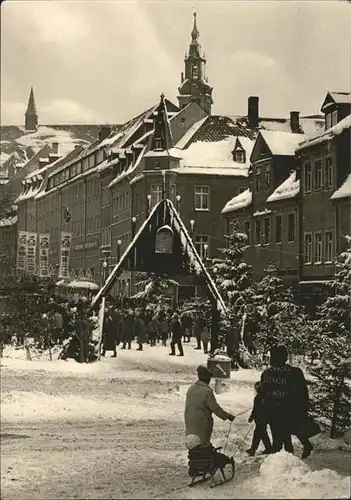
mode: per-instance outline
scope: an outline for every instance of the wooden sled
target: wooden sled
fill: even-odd
[[[229,457],[219,452],[222,448],[221,447],[215,448],[211,446],[203,447],[205,446],[197,446],[197,447],[189,451],[188,457],[189,459],[189,474],[192,479],[189,488],[204,482],[211,478],[212,481],[211,488],[225,483],[232,480],[235,474],[235,462],[233,457]],[[214,477],[218,470],[222,475],[222,480],[216,481]],[[226,477],[226,470],[228,470],[228,474]]]

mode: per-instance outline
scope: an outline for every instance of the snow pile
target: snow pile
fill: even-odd
[[[182,159],[180,162],[180,167],[207,167],[214,168],[219,167],[231,170],[237,171],[237,175],[247,175],[247,171],[249,166],[249,159],[252,148],[252,142],[246,138],[240,138],[240,141],[245,149],[247,161],[246,163],[238,163],[233,160],[233,153],[235,146],[237,137],[234,136],[218,142],[202,142],[200,141],[192,143],[188,148],[182,151]]]
[[[330,199],[340,199],[344,198],[349,197],[351,196],[351,175],[350,173],[344,182],[339,189],[336,190],[333,194]]]
[[[221,213],[223,214],[226,213],[244,208],[248,206],[252,203],[252,190],[251,192],[249,188],[248,189],[244,191],[227,202],[223,209]]]
[[[304,142],[296,149],[301,150],[307,147],[321,143],[328,140],[332,140],[336,135],[340,135],[346,130],[351,128],[351,114],[332,127],[328,129],[320,135],[310,140]]]
[[[59,143],[59,153],[64,156],[73,150],[76,145],[80,145],[83,143],[88,144],[88,142],[81,139],[79,140],[75,139],[71,132],[61,130],[57,130],[47,126],[39,126],[37,131],[32,133],[26,134],[16,139],[16,142],[25,146],[26,147],[31,147],[34,152],[38,152],[45,144],[51,144],[55,142]]]
[[[300,186],[300,180],[296,178],[296,170],[289,175],[289,177],[267,198],[267,202],[279,201],[285,199],[292,198],[299,194]]]
[[[303,134],[297,134],[286,132],[275,131],[261,130],[260,133],[267,145],[273,155],[294,156],[296,147],[306,138]]]
[[[290,499],[297,498],[313,499],[330,498],[349,498],[350,484],[350,478],[342,476],[329,469],[325,469],[312,471],[309,466],[297,457],[284,451],[282,451],[276,454],[268,456],[261,465],[258,478],[252,479],[246,481],[248,490],[257,491],[257,498],[283,498]]]

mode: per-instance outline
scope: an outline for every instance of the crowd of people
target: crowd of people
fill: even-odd
[[[175,308],[169,308],[155,312],[150,308],[146,308],[138,307],[134,309],[121,310],[112,306],[105,308],[103,328],[102,345],[102,354],[104,357],[107,351],[113,351],[112,357],[117,357],[117,347],[121,345],[121,349],[132,349],[132,342],[136,342],[136,350],[143,351],[144,345],[148,344],[152,347],[159,345],[165,346],[169,343],[170,351],[169,356],[184,356],[183,343],[189,343],[192,337],[195,337],[197,342],[195,349],[203,349],[204,353],[208,353],[208,348],[210,337],[210,331],[207,319],[200,314],[192,314],[185,312],[181,312]]]

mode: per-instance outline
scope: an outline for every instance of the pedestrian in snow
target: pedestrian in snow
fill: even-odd
[[[137,338],[138,347],[137,350],[139,351],[143,351],[143,344],[147,342],[147,338],[145,325],[144,322],[141,317],[140,311],[136,310],[135,312],[134,325],[134,332]]]
[[[175,355],[175,345],[177,344],[179,351],[178,357],[179,356],[184,356],[183,348],[182,343],[182,329],[180,321],[177,313],[176,312],[173,314],[171,327],[172,339],[170,344],[171,350],[170,356],[171,355]]]
[[[194,323],[194,335],[196,339],[198,345],[194,348],[197,350],[201,350],[202,349],[201,342],[201,335],[203,331],[203,329],[206,324],[206,322],[204,318],[199,314],[197,314]]]
[[[272,452],[272,447],[267,431],[267,420],[265,415],[262,397],[262,393],[260,390],[260,382],[256,382],[254,386],[256,394],[254,401],[253,409],[250,416],[248,420],[250,422],[255,421],[255,428],[253,436],[252,441],[251,447],[246,451],[250,456],[254,456],[259,446],[261,439],[265,447],[264,454],[268,454]]]
[[[239,369],[239,349],[241,338],[240,329],[237,327],[232,327],[227,334],[226,343],[227,353],[231,360],[231,368],[235,370]]]
[[[169,324],[163,311],[162,310],[159,316],[162,345],[165,346],[167,345],[167,341],[169,334]]]
[[[89,342],[91,338],[92,326],[89,320],[87,315],[87,311],[83,308],[79,312],[79,318],[76,325],[76,337],[78,338],[80,346],[80,362],[88,362],[89,352]]]
[[[135,336],[134,333],[134,322],[132,314],[132,311],[127,310],[129,311],[125,311],[121,327],[121,339],[123,343],[122,349],[126,349],[127,343],[128,345],[128,349],[131,349],[131,343]]]
[[[213,412],[219,419],[233,421],[235,416],[225,411],[217,402],[212,389],[209,385],[213,373],[205,367],[200,365],[197,369],[198,379],[195,383],[190,386],[186,395],[185,411],[184,415],[185,423],[186,435],[195,435],[199,437],[202,445],[210,445],[211,437],[213,429]]]
[[[151,320],[149,322],[147,326],[148,339],[149,339],[151,347],[152,346],[156,346],[156,340],[160,335],[161,337],[160,323],[157,317],[153,316]]]
[[[117,357],[117,332],[112,318],[111,313],[108,309],[106,309],[104,318],[103,327],[103,343],[102,356],[105,356],[106,352],[112,350],[113,352],[112,357]]]
[[[284,346],[276,346],[271,349],[270,356],[270,367],[265,370],[261,376],[261,386],[263,402],[267,417],[267,421],[270,427],[273,439],[272,452],[276,452],[281,451],[283,444],[286,451],[293,453],[293,447],[291,439],[292,432],[296,427],[296,419],[302,417],[302,408],[306,408],[306,390],[308,398],[307,386],[302,371],[298,368],[287,365],[288,353]],[[308,456],[311,452],[312,446],[309,440],[304,440],[304,457]],[[298,403],[302,399],[304,402],[302,406]]]
[[[208,352],[208,345],[211,339],[210,330],[208,326],[205,321],[205,323],[201,334],[201,339],[204,352],[206,355]]]
[[[184,343],[190,343],[192,330],[192,319],[190,315],[186,312],[184,312],[181,317],[180,319],[182,331],[183,339],[184,339]]]

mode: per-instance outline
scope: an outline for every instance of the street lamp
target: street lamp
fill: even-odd
[[[208,244],[204,244],[203,249],[204,247],[204,260],[207,260],[208,252]]]
[[[180,205],[181,197],[178,193],[178,195],[176,195],[176,208],[179,215],[180,212]]]
[[[152,198],[151,194],[148,194],[147,197],[147,216],[149,215],[151,207],[151,202]]]
[[[191,236],[193,236],[194,230],[195,221],[193,219],[188,222],[190,222]]]
[[[121,257],[121,248],[122,242],[119,238],[119,240],[117,240],[117,261],[118,263]]]

